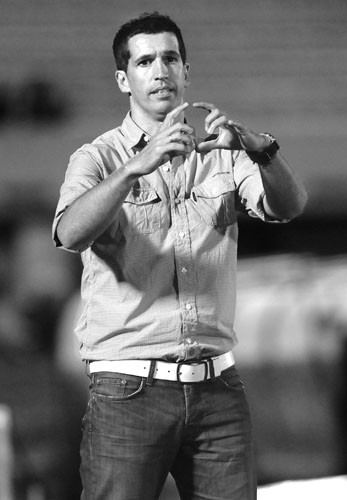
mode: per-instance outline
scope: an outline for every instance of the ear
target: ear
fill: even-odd
[[[119,87],[120,91],[123,93],[130,94],[130,91],[128,79],[125,71],[123,70],[117,70],[115,73],[115,78]]]
[[[188,87],[190,84],[189,78],[189,74],[190,64],[189,63],[185,63],[184,66],[185,83],[185,87]]]

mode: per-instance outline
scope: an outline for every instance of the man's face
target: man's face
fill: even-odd
[[[164,119],[167,113],[183,102],[184,93],[187,81],[188,65],[184,65],[180,56],[177,38],[173,33],[164,32],[156,34],[139,34],[129,38],[128,45],[130,56],[127,71],[117,71],[117,81],[122,92],[130,93],[130,102],[132,115],[135,120],[151,119],[160,120]]]

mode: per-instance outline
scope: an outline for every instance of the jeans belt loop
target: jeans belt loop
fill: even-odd
[[[207,361],[209,368],[209,374],[211,379],[214,379],[215,378],[215,374],[213,361],[210,357]]]
[[[150,366],[146,382],[147,387],[148,386],[152,386],[153,382],[153,378],[156,365],[156,360],[151,360],[150,365]]]

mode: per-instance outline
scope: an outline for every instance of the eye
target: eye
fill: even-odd
[[[174,63],[177,62],[178,58],[175,56],[167,56],[166,58],[166,62],[172,64],[170,63]]]
[[[138,65],[143,67],[148,66],[150,65],[151,61],[151,59],[147,58],[145,59],[144,59],[140,61],[139,61]]]

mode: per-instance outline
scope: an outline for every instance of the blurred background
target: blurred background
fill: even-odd
[[[259,486],[279,481],[331,477],[347,474],[347,392],[347,293],[347,170],[345,148],[347,137],[347,3],[343,0],[214,0],[152,0],[71,0],[47,1],[1,0],[0,106],[0,500],[78,500],[80,492],[79,461],[80,420],[84,412],[88,386],[77,352],[73,328],[79,305],[80,257],[54,249],[49,229],[70,154],[82,144],[119,124],[128,108],[127,98],[116,89],[111,45],[116,30],[123,22],[145,11],[158,10],[171,16],[179,24],[186,42],[191,70],[187,101],[205,100],[212,102],[255,130],[274,133],[285,155],[305,182],[310,197],[305,214],[287,225],[266,224],[240,217],[238,297],[236,327],[240,343],[234,351],[250,401],[256,434]],[[173,483],[169,480],[161,498],[178,498]],[[189,116],[199,128],[202,116]]]

